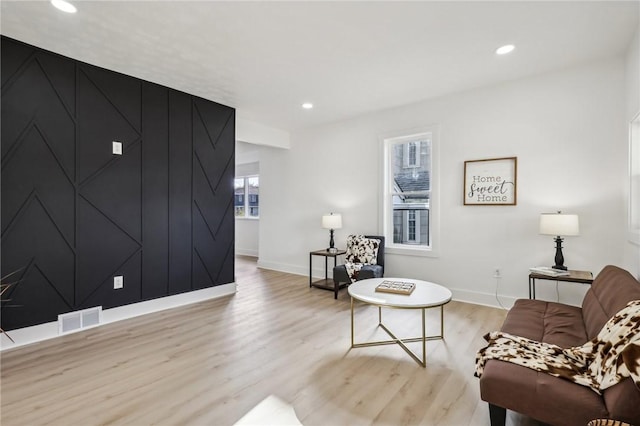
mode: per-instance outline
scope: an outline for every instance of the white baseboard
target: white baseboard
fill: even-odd
[[[450,288],[453,295],[453,300],[480,305],[498,308],[510,309],[518,298],[515,297],[502,295],[498,294],[498,300],[495,293],[487,293],[475,292],[466,290]]]
[[[308,266],[302,267],[298,265],[294,265],[275,262],[268,262],[258,259],[257,266],[263,269],[267,269],[276,271],[289,273],[309,277],[309,270]],[[319,279],[325,279],[324,261],[318,257],[314,257],[314,262],[312,272],[312,276],[314,280]],[[328,278],[332,278],[333,263],[330,259],[327,270]],[[337,265],[341,265],[340,261]]]
[[[501,295],[499,293],[497,301],[495,293],[484,293],[471,291],[467,290],[450,288],[453,294],[453,299],[457,301],[498,308],[510,309],[517,299],[516,297]],[[294,265],[286,264],[275,262],[266,262],[258,259],[257,266],[261,268],[300,275],[308,276],[310,269]],[[324,278],[324,264],[321,268],[314,264],[313,275],[314,279]],[[333,263],[329,263],[328,274],[331,279]],[[317,263],[321,263],[319,260]]]
[[[257,265],[260,268],[267,269],[276,271],[289,273],[297,275],[304,275],[308,276],[309,272],[308,267],[301,267],[298,265],[287,264],[275,262],[264,261],[258,258]],[[315,271],[314,274],[315,277]],[[323,274],[324,277],[324,271]]]
[[[254,249],[249,249],[235,248],[235,254],[238,255],[243,256],[258,257],[258,250]]]
[[[231,295],[236,292],[236,282],[222,285],[146,301],[104,310],[102,314],[102,321],[99,326],[130,318],[211,299]],[[15,343],[13,343],[3,334],[0,341],[0,351],[17,347],[53,338],[59,337],[57,321],[8,331]],[[87,330],[86,328],[78,331]]]

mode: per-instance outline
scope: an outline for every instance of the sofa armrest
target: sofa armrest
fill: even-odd
[[[605,404],[611,418],[622,420],[634,424],[638,423],[640,416],[640,392],[633,382],[632,378],[626,378],[619,383],[605,390],[603,393]]]

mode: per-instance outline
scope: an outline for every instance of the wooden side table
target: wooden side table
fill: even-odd
[[[346,254],[346,250],[342,249],[338,249],[334,252],[330,252],[325,249],[320,250],[311,251],[309,255],[309,286],[334,291],[335,293],[335,285],[332,279],[328,279],[328,258],[333,258],[334,262],[334,268],[337,264],[337,258],[338,256]],[[313,256],[320,256],[324,257],[325,263],[325,278],[322,280],[313,281],[312,270],[312,264]]]
[[[555,277],[538,273],[532,272],[529,275],[529,299],[535,299],[536,297],[535,293],[536,279],[547,280],[569,282],[579,283],[591,285],[593,281],[593,274],[589,271],[583,271],[569,270],[569,275],[564,275]]]

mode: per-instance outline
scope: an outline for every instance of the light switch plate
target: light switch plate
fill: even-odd
[[[115,276],[113,282],[114,289],[119,289],[123,288],[123,276]]]
[[[113,141],[112,144],[112,150],[113,154],[118,155],[122,155],[122,143],[117,141]]]

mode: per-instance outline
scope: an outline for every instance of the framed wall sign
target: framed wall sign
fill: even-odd
[[[517,205],[517,157],[506,157],[490,159],[465,161],[464,166],[464,205]]]

